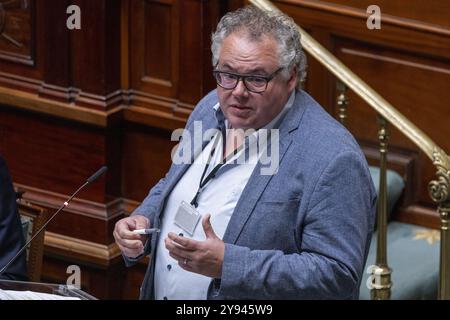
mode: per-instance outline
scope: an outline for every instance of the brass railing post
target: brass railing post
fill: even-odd
[[[450,300],[450,255],[448,251],[450,247],[449,220],[450,206],[450,157],[442,150],[436,147],[433,153],[433,163],[437,169],[437,180],[431,181],[429,185],[429,193],[431,197],[438,205],[438,210],[441,220],[441,229],[440,262],[440,270],[438,299],[445,300]]]
[[[385,300],[390,299],[391,277],[392,270],[388,267],[387,258],[387,183],[386,179],[387,171],[387,157],[389,134],[387,127],[387,121],[382,116],[378,116],[378,123],[379,127],[378,136],[380,143],[380,166],[379,189],[379,194],[377,212],[377,244],[376,267],[372,269],[372,279],[371,298],[375,300]]]
[[[338,95],[337,98],[338,118],[342,125],[346,125],[347,112],[347,108],[349,103],[349,100],[347,94],[347,87],[342,81],[338,80],[337,79],[336,86]]]

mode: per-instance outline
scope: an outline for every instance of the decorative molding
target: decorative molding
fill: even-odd
[[[145,125],[152,127],[159,128],[167,130],[174,130],[178,128],[183,128],[186,122],[186,118],[182,118],[163,112],[143,107],[135,106],[130,106],[124,110],[124,119],[129,122],[139,123]]]
[[[106,111],[96,110],[79,106],[72,103],[65,103],[40,97],[36,94],[24,92],[23,90],[19,90],[3,87],[0,86],[0,105],[2,104],[26,110],[54,116],[76,121],[82,123],[90,124],[102,127],[106,127],[108,122],[108,118],[113,115],[122,111],[125,106],[121,105]],[[24,86],[22,81],[18,81],[16,86]],[[0,82],[2,78],[2,73],[0,73]]]
[[[129,90],[129,101],[130,105],[124,110],[124,116],[125,120],[164,129],[172,130],[184,127],[187,119],[195,106],[184,103],[176,99],[172,99],[154,95],[134,90]]]
[[[46,231],[45,234],[45,238],[44,242],[46,247],[61,250],[67,253],[72,254],[74,253],[91,258],[97,259],[105,262],[105,264],[121,255],[121,252],[118,246],[114,243],[108,245],[104,245],[67,236]]]
[[[8,53],[5,51],[1,51],[0,49],[0,59],[16,63],[20,63],[27,66],[35,66],[35,62],[32,58],[31,56],[26,56],[20,55],[13,53]]]
[[[58,117],[82,123],[103,127],[107,126],[109,118],[123,113],[126,121],[144,124],[158,128],[172,130],[183,127],[194,106],[174,100],[133,91],[121,91],[120,95],[116,93],[108,99],[104,99],[106,105],[112,101],[119,100],[124,103],[107,110],[99,110],[88,108],[72,103],[63,101],[68,99],[72,101],[79,89],[57,87],[44,84],[40,81],[7,74],[0,72],[0,82],[4,82],[11,86],[19,88],[26,88],[30,91],[40,92],[40,96],[36,94],[15,89],[0,86],[0,109],[3,105],[25,110]],[[58,100],[46,97],[58,98]]]
[[[152,109],[155,109],[169,113],[172,113],[174,109],[178,103],[178,99],[169,98],[162,96],[152,94],[141,91],[135,90],[129,90],[129,99],[130,105],[134,105],[139,106],[148,107]]]
[[[124,198],[119,198],[106,204],[103,204],[77,198],[75,198],[71,201],[69,206],[65,208],[65,211],[98,219],[108,220],[121,215],[129,215],[139,206],[141,202],[135,200]],[[23,200],[27,201],[34,204],[57,209],[63,202],[67,200],[67,195],[65,195],[36,188],[31,187],[16,183],[13,185],[18,189],[25,191],[22,196]]]
[[[8,73],[5,73],[0,71],[0,83],[5,84],[10,87],[18,88],[22,89],[21,91],[17,91],[18,93],[22,93],[24,89],[31,92],[36,92],[39,88],[40,87],[42,82],[41,81],[30,78],[17,75]],[[2,102],[0,99],[0,103]],[[0,89],[2,88],[1,86]],[[0,94],[1,95],[1,91]]]
[[[43,82],[39,90],[39,96],[45,98],[54,99],[63,102],[73,102],[74,98],[78,91],[76,88],[70,87],[64,87],[48,84]]]
[[[80,90],[74,89],[73,92],[73,100],[76,105],[83,106],[92,106],[96,107],[101,110],[110,110],[122,104],[124,99],[122,90],[117,90],[104,96],[103,95],[91,94]]]
[[[141,81],[146,83],[153,84],[160,86],[171,88],[173,87],[173,83],[171,81],[144,75],[141,79]]]
[[[64,209],[64,211],[97,219],[108,220],[112,219],[123,214],[123,205],[122,207],[123,200],[119,198],[106,204],[75,198],[71,202],[69,206]],[[59,208],[67,199],[69,195],[65,195],[20,184],[15,183],[14,186],[25,191],[23,199],[31,203],[55,209]]]

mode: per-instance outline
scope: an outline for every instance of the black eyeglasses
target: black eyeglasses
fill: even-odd
[[[245,86],[248,91],[256,93],[260,93],[264,92],[267,88],[268,84],[276,75],[279,72],[284,68],[280,67],[274,72],[270,75],[266,76],[254,75],[244,75],[225,71],[215,70],[213,72],[215,78],[218,85],[224,89],[231,90],[235,88],[240,80],[241,78]]]

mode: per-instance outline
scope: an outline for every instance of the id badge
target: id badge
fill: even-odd
[[[195,229],[202,215],[192,206],[188,202],[182,201],[179,207],[173,222],[179,227],[185,231],[192,237],[194,234]]]

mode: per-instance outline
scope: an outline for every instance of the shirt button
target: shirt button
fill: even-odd
[[[168,271],[169,270],[170,271],[172,267],[169,263],[167,266]]]
[[[163,297],[164,300],[168,300],[168,298],[167,297]]]
[[[179,236],[182,237],[184,236],[183,233],[179,233]]]

